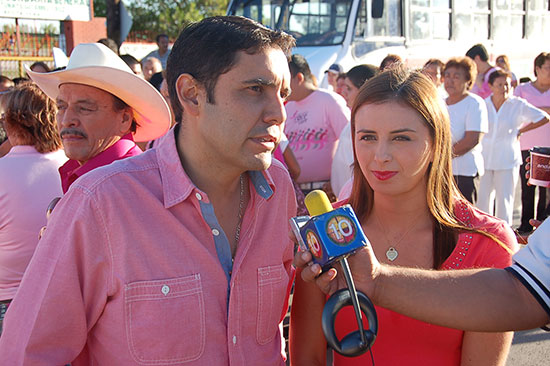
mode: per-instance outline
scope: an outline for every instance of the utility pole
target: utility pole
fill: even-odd
[[[121,26],[120,21],[120,0],[107,0],[107,37],[115,41],[120,48],[120,30]]]

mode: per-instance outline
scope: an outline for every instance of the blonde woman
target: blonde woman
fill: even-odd
[[[511,255],[518,249],[514,234],[504,222],[477,210],[461,196],[453,180],[451,169],[451,135],[448,115],[431,81],[419,72],[409,73],[402,69],[388,71],[368,81],[361,89],[354,103],[351,122],[355,156],[353,189],[349,201],[357,215],[377,257],[385,264],[439,270],[450,270],[477,267],[505,267],[511,264]],[[372,349],[375,365],[504,365],[512,338],[512,333],[487,333],[467,332],[436,326],[413,319],[377,306],[379,333]],[[315,284],[304,282],[297,273],[291,317],[290,334],[291,365],[325,365],[326,344],[321,327],[321,316],[326,297]],[[345,307],[336,319],[336,331],[340,338],[357,328],[352,307]],[[371,365],[371,356],[367,354],[352,359],[334,354],[334,365]]]

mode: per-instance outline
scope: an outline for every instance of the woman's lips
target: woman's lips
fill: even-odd
[[[395,171],[372,171],[373,175],[378,179],[383,181],[391,178],[397,174],[397,172]]]

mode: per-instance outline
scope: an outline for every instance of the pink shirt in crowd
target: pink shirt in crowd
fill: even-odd
[[[524,83],[517,86],[514,91],[514,95],[522,98],[528,101],[529,103],[538,108],[550,108],[550,89],[543,93],[534,87],[531,82],[527,83]],[[520,146],[521,150],[528,150],[536,146],[550,146],[550,124],[546,124],[538,128],[524,133],[520,137]],[[529,121],[533,123],[538,121]]]
[[[133,158],[121,160],[88,173],[74,183],[55,209],[15,298],[7,312],[0,344],[0,365],[118,365],[284,365],[285,357],[280,324],[287,307],[289,288],[293,278],[293,244],[288,238],[288,219],[295,214],[296,206],[293,189],[288,173],[276,160],[266,172],[248,172],[251,196],[243,218],[239,246],[232,266],[228,241],[216,218],[208,196],[196,188],[183,169],[176,149],[174,133],[157,147]]]
[[[102,166],[107,165],[115,161],[140,154],[142,151],[133,140],[132,134],[127,134],[114,144],[89,160],[85,164],[81,165],[78,161],[71,159],[58,170],[61,178],[63,193],[67,192],[71,184],[84,174],[92,170]]]
[[[0,160],[0,296],[0,300],[12,300],[18,288],[26,268],[37,246],[39,231],[46,223],[46,210],[51,200],[61,195],[61,183],[57,169],[68,159],[62,150],[41,154],[33,146],[20,145],[12,147],[9,153]]]
[[[299,183],[329,181],[331,174],[331,165],[341,131],[350,120],[350,111],[345,101],[340,95],[325,90],[319,89],[300,101],[291,101],[286,104],[287,119],[285,128],[285,132],[290,142],[290,146],[301,168],[301,173],[297,181]]]
[[[492,92],[489,85],[489,78],[491,74],[495,71],[501,69],[497,67],[492,67],[484,74],[483,83],[481,89],[474,81],[474,84],[470,92],[475,94],[479,96],[484,99],[491,95],[493,93]]]

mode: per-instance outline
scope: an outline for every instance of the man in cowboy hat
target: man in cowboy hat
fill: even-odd
[[[284,344],[280,331],[293,274],[292,264],[294,244],[288,239],[289,219],[297,210],[290,176],[281,163],[272,160],[272,152],[281,137],[285,116],[284,102],[290,91],[290,75],[286,57],[295,43],[292,37],[241,17],[214,17],[186,26],[175,43],[168,61],[167,80],[170,96],[178,124],[165,135],[157,147],[137,156],[92,171],[75,182],[56,208],[6,318],[0,344],[0,364],[99,365],[285,365]],[[121,83],[120,87],[140,93],[137,89]]]
[[[30,77],[46,94],[57,102],[58,110],[57,121],[65,152],[70,160],[60,168],[63,192],[66,193],[70,185],[79,177],[97,167],[109,164],[116,160],[136,155],[142,152],[134,141],[149,141],[161,136],[168,130],[170,123],[170,111],[162,96],[147,82],[134,74],[121,58],[101,43],[79,44],[73,51],[66,69],[57,72],[39,73],[27,70]]]

